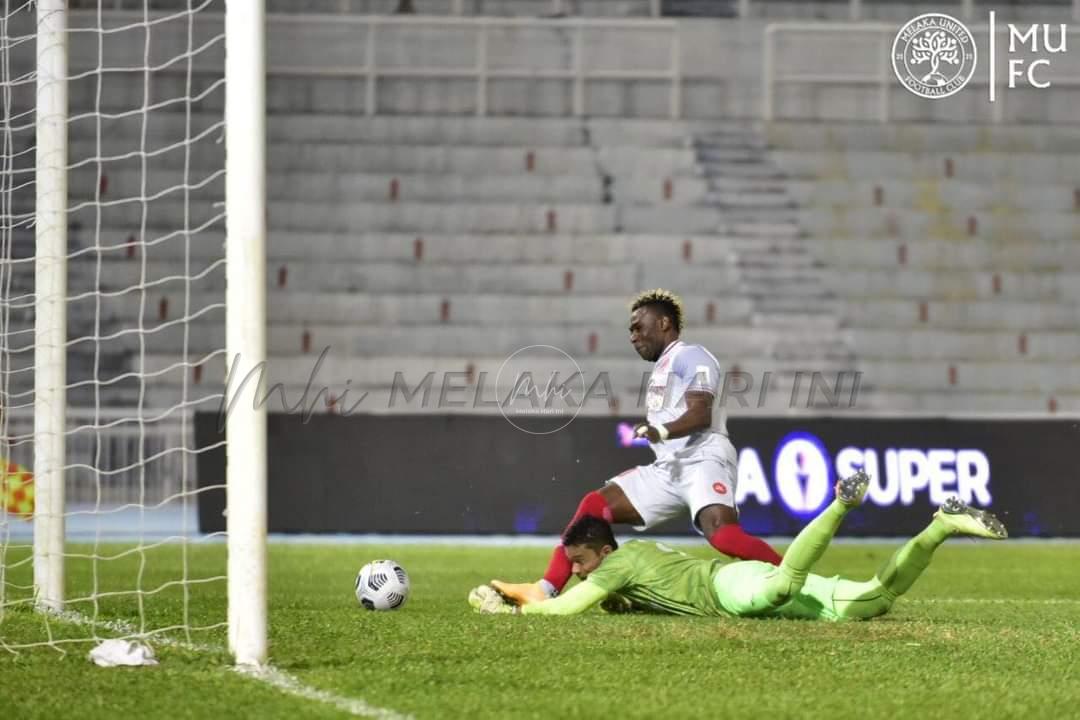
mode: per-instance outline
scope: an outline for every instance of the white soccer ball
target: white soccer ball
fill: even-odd
[[[356,579],[355,592],[358,602],[367,610],[393,610],[402,606],[407,599],[410,591],[410,583],[407,573],[399,564],[390,560],[376,560],[363,566]]]

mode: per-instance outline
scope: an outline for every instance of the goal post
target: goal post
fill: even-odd
[[[64,500],[65,469],[67,310],[67,212],[68,42],[66,0],[39,0],[37,10],[36,144],[35,171],[36,190],[35,209],[34,454],[36,505],[34,517],[33,566],[35,600],[38,607],[50,611],[62,611],[64,603],[65,505]]]
[[[259,383],[228,383],[237,387],[237,397],[226,397],[226,458],[228,558],[228,643],[238,664],[263,664],[267,657],[267,582],[266,551],[267,513],[266,416],[264,375],[266,352],[265,61],[265,0],[226,0],[226,108],[226,346],[227,378],[243,378],[256,371]]]
[[[116,637],[192,641],[193,631],[205,631],[241,665],[262,665],[268,660],[266,406],[264,377],[267,344],[265,0],[178,0],[157,11],[149,0],[138,10],[117,10],[110,0],[70,10],[68,0],[29,0],[0,9],[4,171],[0,194],[0,651],[64,647]],[[204,492],[224,492],[227,517],[223,548],[195,526],[193,505]],[[226,409],[224,442],[195,446],[194,412]],[[224,485],[195,484],[195,457],[223,446],[227,465]],[[190,602],[195,592],[216,592],[212,605]],[[251,374],[259,381],[227,385],[226,378]]]

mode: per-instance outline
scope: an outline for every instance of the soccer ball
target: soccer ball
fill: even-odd
[[[409,596],[410,583],[407,573],[399,564],[390,560],[376,560],[363,566],[355,581],[355,593],[360,605],[369,610],[392,610],[401,607]]]

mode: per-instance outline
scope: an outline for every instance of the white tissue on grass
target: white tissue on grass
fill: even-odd
[[[110,639],[102,642],[89,653],[89,659],[98,665],[104,667],[157,665],[158,663],[150,646],[137,641],[117,639]]]

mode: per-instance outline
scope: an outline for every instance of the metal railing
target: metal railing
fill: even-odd
[[[764,33],[762,68],[762,119],[767,122],[777,120],[776,98],[778,86],[791,85],[869,87],[877,90],[877,121],[883,124],[892,121],[892,93],[900,88],[891,64],[891,50],[898,26],[886,23],[774,23],[767,26]],[[787,34],[818,35],[826,33],[869,36],[874,39],[876,50],[872,56],[857,57],[849,56],[846,63],[836,71],[805,71],[805,66],[813,57],[813,53],[801,53],[799,69],[788,73],[777,67],[777,49],[780,44],[778,37]],[[1008,75],[1001,59],[1006,58],[999,40],[994,67],[988,72],[980,62],[979,69],[969,82],[969,86],[987,90],[992,82],[996,90],[994,103],[988,103],[991,122],[1002,123],[1005,119],[1008,90],[1005,86]],[[1058,74],[1052,77],[1053,87],[1080,88],[1080,77]],[[968,27],[977,38],[989,34],[989,25],[972,25]],[[1008,35],[1009,26],[999,22],[995,28],[995,36]],[[1067,28],[1069,40],[1077,41],[1078,28]],[[780,119],[817,119],[812,112],[806,115]],[[978,116],[965,119],[971,122],[985,119]]]
[[[666,84],[669,118],[680,119],[683,113],[683,74],[680,23],[672,20],[605,18],[526,18],[289,14],[267,15],[268,46],[266,69],[268,76],[310,78],[341,78],[362,80],[363,110],[368,116],[380,113],[379,85],[385,81],[455,81],[472,83],[475,101],[468,109],[478,116],[489,115],[491,85],[501,81],[566,83],[570,90],[569,115],[586,116],[588,84],[595,82],[645,82]],[[222,66],[215,55],[200,56],[193,61],[191,72],[220,77]],[[114,63],[124,57],[131,67],[139,67],[143,54],[140,43],[116,46]],[[143,22],[143,14],[117,10],[112,19],[134,25]],[[77,11],[70,16],[80,26],[93,26],[97,15]],[[208,12],[202,20],[206,33],[224,16]],[[174,63],[156,72],[181,74],[187,71],[183,63]],[[177,23],[157,30],[163,38],[177,30]],[[647,42],[635,42],[640,34]]]
[[[554,20],[531,18],[465,18],[441,17],[343,16],[329,20],[336,24],[346,23],[360,28],[364,36],[362,65],[306,66],[271,62],[268,69],[272,75],[362,77],[365,81],[365,113],[370,116],[378,113],[378,83],[385,79],[463,79],[475,82],[475,115],[488,115],[490,83],[497,80],[562,81],[572,84],[571,115],[586,115],[586,88],[590,81],[658,81],[669,83],[669,116],[676,120],[682,116],[682,87],[681,46],[677,23],[673,21],[571,18]],[[473,61],[462,65],[403,64],[399,61],[392,64],[379,64],[380,50],[393,47],[395,29],[414,31],[428,28],[473,32]],[[586,40],[587,34],[607,30],[636,30],[662,33],[667,39],[667,66],[655,69],[627,69],[619,67],[595,67]],[[554,33],[571,33],[569,64],[565,67],[541,68],[516,65],[498,67],[489,55],[489,46],[493,33],[506,29],[550,31]],[[290,24],[328,22],[327,17],[295,16],[287,19]],[[274,16],[274,22],[285,16]]]

